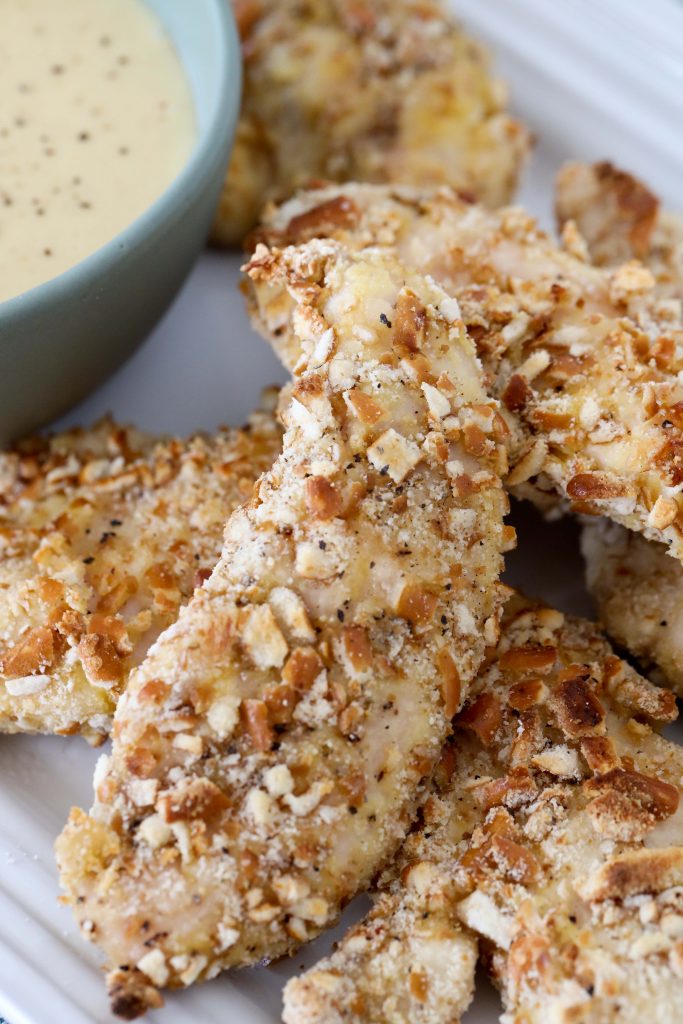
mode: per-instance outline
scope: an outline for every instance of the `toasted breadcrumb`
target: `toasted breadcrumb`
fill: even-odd
[[[210,573],[220,554],[226,514],[249,498],[255,479],[271,464],[280,446],[281,432],[270,413],[258,413],[244,430],[221,430],[212,437],[197,435],[185,441],[155,439],[105,419],[94,428],[26,441],[0,456],[0,732],[81,733],[95,743],[108,732],[114,707],[132,668]]]
[[[509,536],[502,523],[507,504],[499,475],[505,459],[495,405],[488,399],[477,357],[461,323],[438,311],[446,296],[434,283],[382,252],[350,254],[332,244],[316,244],[302,258],[294,251],[251,269],[263,288],[286,283],[297,304],[302,343],[284,417],[287,427],[281,454],[261,480],[251,503],[231,516],[219,565],[134,673],[116,711],[111,758],[98,774],[95,805],[90,817],[77,809],[56,845],[63,886],[85,935],[106,953],[113,1010],[130,1018],[153,1004],[160,986],[186,986],[226,968],[280,956],[321,932],[394,852],[411,823],[422,779],[431,773],[451,724],[490,643],[496,642],[503,589],[497,582]],[[463,427],[445,436],[435,421],[413,368],[416,362],[442,387]],[[467,422],[477,421],[476,452],[467,441]],[[178,740],[182,735],[201,740],[201,754]]]
[[[493,213],[466,202],[449,190],[427,192],[368,185],[347,185],[308,190],[268,213],[264,228],[256,234],[252,267],[290,244],[304,251],[307,239],[334,240],[352,250],[375,247],[397,252],[406,264],[430,273],[444,288],[475,341],[494,394],[500,398],[509,428],[510,471],[506,483],[515,494],[529,496],[553,515],[564,508],[606,516],[667,545],[676,557],[683,558],[683,369],[683,328],[679,305],[662,296],[651,271],[636,262],[610,270],[596,268],[559,248],[524,211],[512,208]],[[270,339],[285,362],[291,365],[293,353],[288,352],[294,306],[286,290],[252,289],[250,300],[254,324]],[[651,513],[662,500],[674,510],[667,522]],[[343,224],[333,211],[344,208]]]
[[[460,28],[437,0],[232,0],[241,32],[244,61],[244,94],[233,154],[213,231],[215,243],[237,245],[257,221],[266,199],[282,198],[316,178],[334,181],[357,180],[433,185],[449,184],[495,206],[510,199],[531,140],[528,131],[506,113],[506,94],[502,83],[492,78],[486,54]]]
[[[683,751],[652,731],[676,716],[674,696],[649,684],[615,654],[594,626],[514,595],[505,610],[500,641],[473,686],[435,774],[433,789],[421,811],[421,824],[408,838],[394,864],[380,877],[380,895],[368,917],[348,933],[332,955],[286,985],[284,1018],[287,1024],[381,1024],[456,1024],[471,998],[477,944],[504,998],[504,1024],[542,1024],[670,1022],[676,1019],[683,994],[681,943],[683,932],[683,828],[679,804],[683,773]]]
[[[566,244],[577,230],[585,244],[589,258],[595,265],[611,267],[633,259],[643,261],[653,273],[660,293],[675,299],[683,299],[683,217],[661,209],[659,199],[638,179],[606,162],[591,165],[572,163],[563,167],[556,182],[556,212],[559,226]]]

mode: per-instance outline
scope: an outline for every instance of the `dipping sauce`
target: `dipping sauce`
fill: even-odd
[[[156,199],[186,163],[195,140],[194,108],[183,66],[161,24],[141,0],[0,0],[0,302],[62,273],[115,236]]]

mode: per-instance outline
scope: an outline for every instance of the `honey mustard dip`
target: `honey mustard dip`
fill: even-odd
[[[193,103],[183,67],[161,24],[141,0],[0,0],[0,301],[13,297],[65,271],[118,234],[161,194],[186,163],[196,136]]]

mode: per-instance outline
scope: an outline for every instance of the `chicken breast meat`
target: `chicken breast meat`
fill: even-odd
[[[294,189],[317,179],[336,181],[355,180],[453,186],[496,206],[510,199],[531,140],[528,131],[507,113],[505,86],[491,75],[488,59],[481,47],[468,37],[438,0],[232,0],[241,34],[244,60],[244,92],[235,145],[213,231],[214,242],[237,245],[258,220],[265,200],[286,198]]]
[[[286,986],[284,1020],[289,1024],[456,1024],[472,997],[477,950],[503,995],[505,1024],[640,1023],[667,1024],[677,1018],[683,991],[683,824],[679,807],[683,766],[682,748],[660,737],[655,730],[676,716],[674,695],[649,683],[617,657],[595,626],[514,595],[506,607],[500,641],[472,687],[444,752],[418,826],[405,843],[397,860],[383,873],[373,911],[344,937],[335,952]]]
[[[222,556],[212,575],[136,669],[116,710],[112,753],[97,770],[95,807],[89,816],[77,809],[56,845],[63,886],[85,935],[105,951],[113,1010],[129,1020],[160,1003],[159,990],[212,977],[225,968],[280,956],[321,932],[391,857],[411,824],[423,779],[431,775],[448,731],[489,646],[496,643],[503,592],[497,581],[513,532],[502,523],[507,504],[500,477],[505,462],[504,425],[495,402],[489,400],[473,346],[446,295],[432,282],[383,251],[354,253],[327,241],[264,260],[257,269],[261,288],[286,286],[296,302],[300,352],[288,406],[282,452],[259,483],[253,500],[229,519]]]
[[[113,710],[131,671],[213,568],[220,554],[224,521],[231,510],[249,498],[255,479],[271,464],[280,445],[281,431],[271,413],[256,413],[244,430],[221,430],[212,437],[197,435],[185,441],[154,438],[106,419],[93,428],[28,440],[0,455],[0,732],[80,733],[96,744],[109,732]]]
[[[291,245],[305,249],[308,239],[336,240],[351,250],[374,247],[397,253],[406,264],[430,274],[456,303],[477,347],[493,392],[502,402],[510,432],[508,442],[511,466],[505,482],[514,494],[529,497],[552,515],[565,508],[607,517],[666,545],[677,558],[683,558],[683,387],[678,375],[683,326],[677,306],[660,295],[651,272],[637,262],[602,271],[558,247],[524,211],[513,208],[491,213],[448,190],[425,192],[368,185],[348,185],[309,190],[267,213],[265,226],[254,236],[255,252],[247,271]],[[293,302],[286,289],[253,288],[249,297],[252,320],[288,365],[296,356],[296,341],[291,352]]]

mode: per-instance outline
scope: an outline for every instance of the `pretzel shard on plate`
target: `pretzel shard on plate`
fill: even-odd
[[[450,725],[489,645],[496,642],[503,592],[497,581],[510,535],[502,520],[508,504],[499,478],[505,457],[497,406],[487,398],[477,357],[460,321],[449,315],[446,296],[432,281],[405,269],[389,252],[351,254],[327,242],[260,268],[264,279],[286,280],[297,300],[304,350],[287,408],[283,451],[259,483],[253,501],[230,517],[219,565],[133,675],[115,716],[112,757],[96,773],[96,804],[90,816],[76,809],[56,846],[64,887],[85,934],[105,950],[114,1012],[130,1019],[159,1003],[159,988],[188,985],[226,968],[280,956],[323,930],[394,852],[409,827],[422,779],[431,773]],[[449,440],[410,362],[418,359],[444,388],[440,410],[463,425]]]
[[[73,430],[48,438],[33,438],[0,455],[0,732],[80,733],[96,743],[108,732],[114,707],[132,669],[213,568],[220,554],[224,521],[231,510],[249,498],[254,481],[271,463],[280,446],[281,432],[271,413],[256,413],[245,430],[221,430],[212,436],[197,435],[186,440],[154,438],[106,419],[90,430]]]
[[[654,275],[659,293],[675,299],[683,299],[683,219],[680,215],[661,209],[659,199],[636,177],[605,162],[590,164],[571,163],[562,168],[556,181],[556,215],[565,243],[570,247],[585,244],[588,257],[595,265],[613,267],[632,259],[638,259],[647,265]]]
[[[595,626],[514,595],[505,609],[500,641],[474,683],[441,760],[419,825],[380,880],[380,895],[368,917],[348,933],[332,955],[286,985],[284,1018],[287,1024],[442,1024],[458,1022],[471,997],[477,945],[503,996],[505,1024],[598,1024],[676,1021],[683,993],[683,823],[679,804],[683,775],[683,750],[653,731],[676,716],[674,695],[647,682],[615,654]]]
[[[530,133],[506,112],[506,88],[491,75],[487,54],[462,30],[439,0],[232,0],[241,32],[245,74],[241,114],[229,170],[213,230],[214,242],[237,245],[258,220],[266,199],[282,198],[314,179],[446,184],[462,189],[493,206],[510,200],[530,144]]]
[[[680,560],[683,556],[683,391],[679,351],[683,336],[679,307],[660,294],[650,271],[634,262],[609,271],[596,268],[556,246],[523,211],[514,208],[491,213],[446,190],[427,192],[367,185],[347,185],[308,190],[281,207],[269,209],[264,228],[253,237],[256,248],[249,267],[256,268],[277,249],[306,244],[306,239],[336,239],[350,249],[375,246],[398,253],[405,263],[432,275],[459,307],[509,421],[511,470],[505,482],[514,493],[530,497],[551,513],[563,507],[605,516],[666,545]],[[250,295],[252,318],[287,363],[297,354],[289,351],[292,301],[286,292],[270,288]]]

